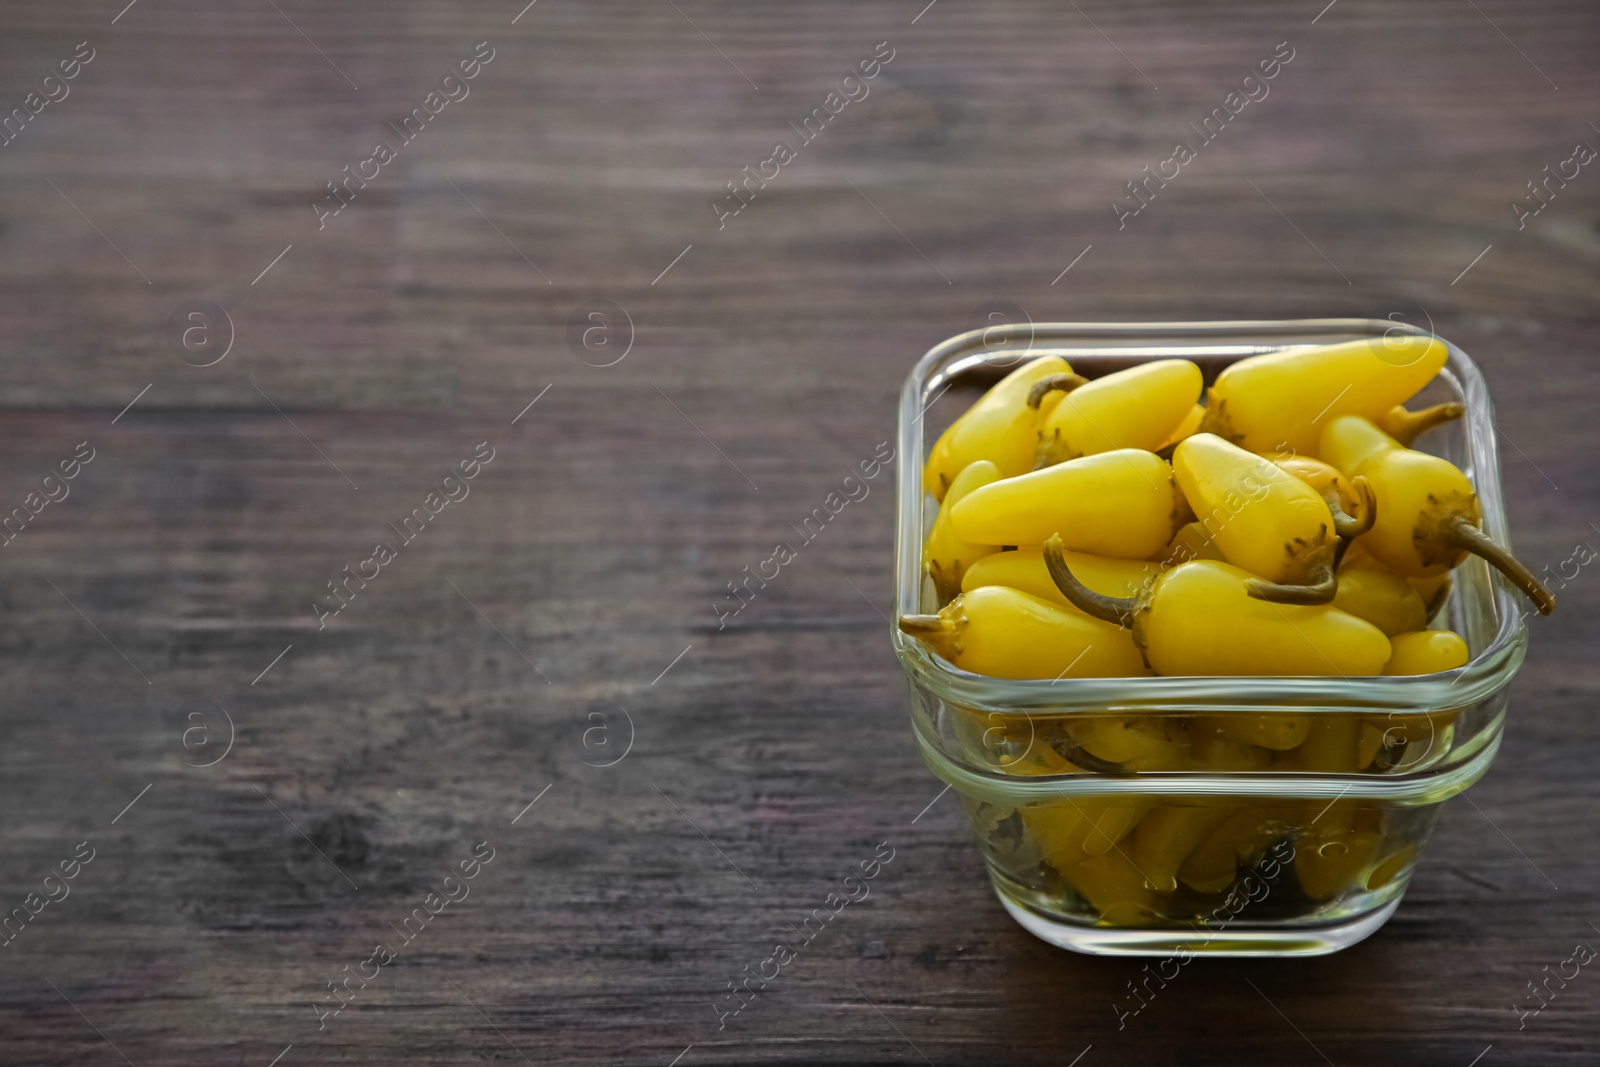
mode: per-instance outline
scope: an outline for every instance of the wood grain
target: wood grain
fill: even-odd
[[[1509,203],[1592,130],[1597,18],[1578,1],[1292,4],[891,4],[569,3],[468,3],[204,4],[196,0],[14,1],[0,10],[0,103],[9,108],[83,39],[97,57],[0,155],[0,507],[14,507],[82,440],[97,450],[70,490],[1,550],[0,904],[14,908],[86,839],[96,857],[0,954],[0,1060],[8,1064],[388,1064],[400,1062],[739,1063],[1414,1063],[1452,1066],[1591,1062],[1600,1015],[1600,979],[1586,971],[1521,1030],[1512,1004],[1579,942],[1599,940],[1595,693],[1600,581],[1586,568],[1536,630],[1497,767],[1470,797],[1450,804],[1402,908],[1368,943],[1321,961],[1198,963],[1120,1032],[1111,1004],[1138,964],[1062,954],[1028,937],[998,908],[957,804],[917,761],[886,629],[893,508],[884,474],[722,631],[711,605],[892,432],[895,396],[912,361],[991,300],[1012,300],[1037,321],[1375,315],[1431,321],[1484,365],[1493,386],[1517,547],[1537,568],[1600,538],[1596,346],[1600,179],[1586,169],[1521,231]],[[722,1031],[712,1003],[881,841],[897,850],[874,887]],[[1224,133],[1120,232],[1109,204],[1283,40],[1296,56]],[[709,205],[884,40],[896,53],[871,87],[721,230]],[[320,232],[310,203],[484,39],[496,58]],[[325,629],[309,606],[485,440],[496,457]],[[484,840],[497,851],[470,887],[320,1030],[314,1005]],[[168,317],[195,299],[227,305],[236,344],[216,366],[187,367],[169,347]],[[606,299],[626,309],[634,343],[621,363],[592,367],[568,350],[568,323]]]

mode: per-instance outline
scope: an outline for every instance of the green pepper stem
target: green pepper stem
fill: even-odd
[[[1370,482],[1365,476],[1357,476],[1352,482],[1352,487],[1361,499],[1360,518],[1353,518],[1343,511],[1337,488],[1330,486],[1324,497],[1334,520],[1335,530],[1339,537],[1333,559],[1333,567],[1336,572],[1355,538],[1370,531],[1375,522],[1377,506],[1376,497]]]
[[[934,638],[952,633],[955,628],[954,622],[940,614],[901,615],[898,620],[898,628],[907,635],[922,638]]]
[[[1027,398],[1027,404],[1030,408],[1038,409],[1044,397],[1054,391],[1069,392],[1088,383],[1089,379],[1075,373],[1052,374],[1033,384]]]
[[[1095,756],[1080,745],[1064,731],[1062,738],[1051,743],[1051,748],[1075,766],[1087,772],[1111,775],[1125,775],[1135,773],[1123,763],[1105,760]]]
[[[1070,603],[1089,616],[1126,628],[1132,628],[1134,614],[1137,602],[1135,598],[1118,598],[1096,592],[1083,585],[1071,571],[1065,559],[1063,542],[1058,534],[1053,534],[1043,547],[1043,556],[1049,573],[1057,587]]]
[[[1385,429],[1401,446],[1409,448],[1416,439],[1428,430],[1461,417],[1465,411],[1465,406],[1457,401],[1439,404],[1413,412],[1401,407],[1401,414],[1384,419]]]
[[[955,573],[955,569],[942,567],[937,560],[928,562],[927,572],[934,584],[939,603],[945,605],[961,592],[959,575]]]
[[[1331,603],[1337,594],[1337,578],[1334,568],[1331,564],[1324,570],[1321,578],[1314,582],[1294,585],[1270,582],[1259,578],[1251,578],[1245,583],[1249,597],[1274,603],[1309,605],[1319,605]]]
[[[1524,592],[1534,603],[1541,615],[1549,615],[1554,609],[1555,597],[1534,575],[1530,570],[1503,547],[1488,537],[1483,531],[1463,517],[1457,517],[1446,525],[1443,534],[1446,541],[1456,547],[1481,557],[1497,569]]]
[[[1376,519],[1376,498],[1369,480],[1364,476],[1358,476],[1350,483],[1360,498],[1359,517],[1354,517],[1345,512],[1337,488],[1331,485],[1323,494],[1333,518],[1335,531],[1341,538],[1352,539],[1370,531]]]

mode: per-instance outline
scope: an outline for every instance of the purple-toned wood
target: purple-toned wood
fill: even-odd
[[[1375,938],[1317,961],[1195,963],[1118,1029],[1137,962],[1073,957],[1031,940],[1000,911],[958,807],[917,760],[887,633],[892,471],[805,544],[795,526],[888,440],[900,381],[922,351],[1007,300],[1038,321],[1384,315],[1428,322],[1470,351],[1492,380],[1517,549],[1552,573],[1600,536],[1596,349],[1599,179],[1587,165],[1538,206],[1526,185],[1599,140],[1594,10],[1577,0],[1183,4],[583,2],[387,3],[12,0],[0,12],[0,115],[87,40],[94,57],[0,151],[0,511],[10,512],[84,441],[95,458],[0,551],[0,907],[18,909],[85,840],[94,857],[0,952],[0,1063],[25,1064],[627,1063],[1417,1063],[1453,1066],[1589,1062],[1600,1025],[1600,978],[1583,969],[1535,1016],[1528,990],[1599,933],[1594,649],[1600,578],[1582,566],[1535,632],[1498,765],[1467,800],[1452,801],[1402,908]],[[883,841],[894,860],[752,1003],[719,1030],[719,1000]],[[1294,56],[1209,144],[1192,132],[1283,41]],[[1160,170],[1182,140],[1196,155],[1118,229],[1129,181]],[[799,551],[734,617],[727,594],[783,540]],[[363,169],[381,141],[395,154],[336,216],[326,183]],[[405,942],[401,922],[449,888],[458,898]],[[439,81],[485,40],[494,56],[466,83]],[[482,841],[495,853],[470,882],[444,882]],[[195,300],[227,307],[234,346],[209,367],[226,325]],[[453,93],[406,143],[402,119]],[[408,544],[395,528],[417,507],[429,520]],[[809,143],[795,129],[820,106],[829,121]],[[493,460],[445,480],[486,441]]]

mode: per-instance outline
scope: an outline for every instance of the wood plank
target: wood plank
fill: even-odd
[[[1001,298],[1040,321],[1368,315],[1430,320],[1481,362],[1492,381],[1517,548],[1539,567],[1596,538],[1598,180],[1586,170],[1520,231],[1509,203],[1593,131],[1595,14],[1583,3],[1338,5],[1210,4],[765,5],[592,3],[474,4],[207,5],[194,0],[68,6],[19,0],[0,10],[0,106],[12,107],[83,39],[96,57],[0,156],[0,503],[10,508],[82,440],[97,450],[70,492],[3,550],[0,902],[13,907],[85,839],[96,858],[6,949],[0,968],[0,1059],[7,1063],[384,1063],[422,1061],[937,1063],[1474,1063],[1587,1063],[1600,1011],[1584,978],[1519,1030],[1513,1002],[1595,931],[1594,624],[1600,589],[1586,568],[1535,630],[1499,762],[1471,799],[1451,802],[1400,911],[1371,941],[1326,960],[1200,963],[1119,1030],[1113,1006],[1140,963],[1066,955],[1032,939],[1001,912],[952,796],[920,765],[886,632],[894,510],[885,473],[723,630],[712,604],[892,432],[898,387],[916,356]],[[713,1005],[856,862],[886,840],[897,852],[878,880],[752,1007],[720,1029]],[[1110,203],[1283,40],[1296,56],[1225,132],[1120,231]],[[485,39],[496,58],[321,231],[311,203]],[[310,605],[485,440],[496,458],[323,629]],[[483,840],[496,859],[323,1030],[314,1009]],[[228,305],[236,346],[215,367],[186,366],[170,348],[168,318],[197,299]],[[603,299],[626,309],[634,345],[613,367],[576,359],[567,328]],[[895,57],[814,143],[790,129],[883,40]],[[781,139],[797,157],[720,229],[711,203]]]

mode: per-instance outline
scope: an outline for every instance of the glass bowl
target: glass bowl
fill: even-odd
[[[1443,802],[1483,776],[1499,747],[1509,682],[1525,656],[1526,632],[1521,596],[1475,556],[1454,571],[1452,590],[1429,624],[1465,637],[1472,658],[1458,671],[1414,677],[1177,677],[1005,680],[964,672],[896,629],[891,636],[909,683],[914,737],[927,766],[961,798],[1002,904],[1024,928],[1054,945],[1092,954],[1281,956],[1331,953],[1369,936],[1396,910]],[[940,605],[921,567],[922,545],[937,509],[921,487],[926,447],[978,394],[1025,359],[1057,354],[1091,378],[1143,361],[1179,357],[1199,363],[1209,384],[1228,363],[1260,353],[1366,338],[1378,347],[1397,333],[1428,333],[1386,320],[1322,320],[1160,323],[1015,324],[964,333],[937,345],[918,362],[903,388],[899,420],[896,609],[901,615],[935,612]],[[1508,544],[1487,386],[1467,354],[1447,341],[1450,359],[1436,380],[1412,404],[1461,400],[1466,417],[1428,432],[1415,446],[1450,459],[1469,476],[1481,501],[1484,531]]]

